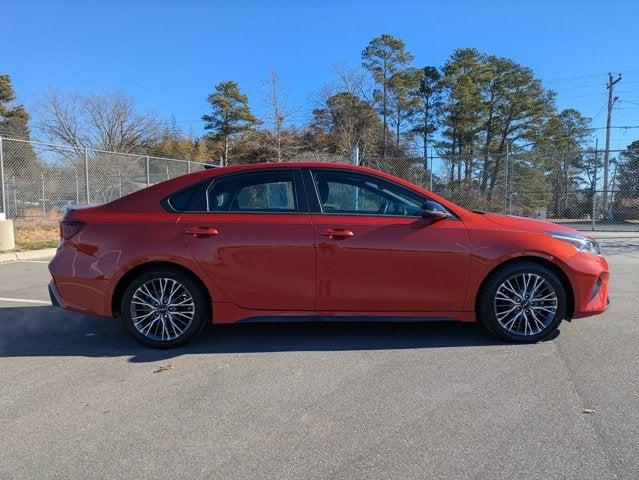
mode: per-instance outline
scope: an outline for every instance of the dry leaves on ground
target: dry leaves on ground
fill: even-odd
[[[174,365],[171,363],[166,363],[153,372],[154,373],[158,373],[174,369]]]

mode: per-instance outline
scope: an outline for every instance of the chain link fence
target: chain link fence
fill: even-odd
[[[0,137],[0,204],[7,219],[13,219],[17,237],[24,231],[40,229],[55,229],[68,206],[108,202],[127,194],[156,183],[204,168],[205,164],[193,161],[71,147]]]
[[[422,157],[390,158],[362,158],[355,160],[360,164],[388,172],[429,189],[469,209],[512,214],[561,223],[582,230],[639,231],[639,178],[635,178],[616,161],[620,152],[611,152],[608,187],[604,188],[601,153],[590,151],[564,153],[531,151],[483,157],[429,158],[425,165]],[[205,164],[193,161],[70,147],[0,137],[1,206],[6,217],[14,220],[16,231],[38,228],[56,228],[67,206],[107,202],[156,183],[204,168]],[[297,160],[352,162],[353,158],[309,152],[298,156]]]
[[[426,165],[422,157],[406,158],[361,158],[358,164],[369,166],[409,180],[471,210],[503,213],[559,223],[579,230],[602,231],[639,231],[639,173],[628,169],[620,159],[621,151],[610,151],[608,181],[605,185],[602,152],[587,150],[575,152],[546,152],[532,150],[498,155],[454,158],[440,157],[429,158]]]

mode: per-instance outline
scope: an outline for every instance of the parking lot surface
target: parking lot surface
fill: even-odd
[[[451,478],[532,479],[569,478],[590,479],[637,478],[639,467],[639,243],[636,238],[617,238],[604,241],[612,271],[611,308],[603,315],[562,324],[556,338],[532,346],[501,343],[474,324],[445,323],[407,324],[265,324],[210,327],[190,345],[176,350],[158,351],[145,348],[128,337],[117,321],[64,312],[48,305],[46,262],[0,264],[0,479],[70,478],[204,478],[215,479],[252,478]]]

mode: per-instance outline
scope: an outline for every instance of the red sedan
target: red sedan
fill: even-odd
[[[405,180],[369,168],[322,163],[244,165],[201,171],[158,184],[106,204],[72,210],[61,220],[61,244],[49,267],[53,278],[49,287],[53,303],[66,309],[106,317],[120,317],[133,337],[149,346],[163,348],[179,346],[196,336],[206,324],[282,320],[345,320],[360,319],[390,321],[429,320],[479,321],[503,340],[533,343],[550,335],[562,321],[598,314],[607,309],[609,269],[596,241],[572,229],[546,222],[467,210]]]

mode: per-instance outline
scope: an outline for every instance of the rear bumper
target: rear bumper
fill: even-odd
[[[110,305],[110,282],[119,267],[114,264],[81,252],[70,246],[63,244],[49,264],[49,270],[53,279],[48,286],[52,304],[65,309],[92,315],[108,317],[112,316]]]
[[[56,307],[60,307],[60,304],[57,296],[54,290],[55,286],[52,279],[48,286],[48,291],[50,299],[52,305]]]

